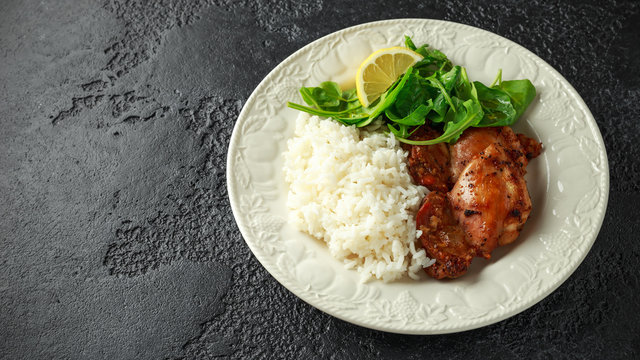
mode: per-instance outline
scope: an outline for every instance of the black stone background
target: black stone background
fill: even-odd
[[[467,1],[319,1],[307,3],[284,1],[113,1],[66,0],[44,1],[1,1],[0,7],[0,358],[156,359],[161,358],[406,358],[540,358],[619,359],[640,357],[639,242],[640,223],[634,206],[640,203],[640,3],[632,1],[525,1],[521,0]],[[494,325],[462,333],[437,336],[406,336],[369,330],[335,319],[304,303],[275,281],[251,254],[235,225],[226,193],[225,160],[230,132],[245,101],[264,76],[295,50],[320,37],[346,27],[375,20],[405,17],[444,19],[483,28],[520,43],[557,68],[580,93],[595,116],[606,143],[611,171],[611,190],[606,218],[594,247],[576,272],[555,292],[527,311]]]

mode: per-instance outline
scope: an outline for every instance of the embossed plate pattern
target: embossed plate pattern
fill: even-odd
[[[276,279],[300,298],[319,309],[344,320],[377,330],[413,334],[432,334],[462,331],[491,324],[518,313],[540,301],[568,278],[584,258],[595,240],[604,216],[609,190],[608,164],[603,141],[592,115],[578,94],[561,75],[533,53],[506,39],[486,31],[456,23],[422,19],[400,19],[364,24],[335,32],[304,47],[279,64],[259,85],[247,101],[236,123],[229,147],[227,172],[229,196],[234,215],[242,235],[257,258]],[[281,154],[292,131],[297,112],[286,107],[286,101],[300,102],[298,91],[300,86],[313,86],[330,79],[350,87],[358,64],[374,50],[402,44],[404,34],[411,35],[416,43],[428,43],[446,53],[454,63],[466,66],[471,79],[490,82],[501,67],[504,79],[529,78],[537,88],[538,96],[514,129],[543,141],[544,153],[528,165],[527,179],[534,207],[531,217],[516,243],[495,250],[492,260],[475,259],[468,274],[457,280],[440,282],[425,277],[420,281],[405,280],[388,284],[378,281],[360,283],[357,272],[346,269],[329,255],[323,244],[291,228],[286,222],[286,187],[283,179]]]

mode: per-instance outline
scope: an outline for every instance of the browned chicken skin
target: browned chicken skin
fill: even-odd
[[[534,139],[528,137],[523,134],[517,134],[518,139],[522,146],[523,151],[527,159],[530,160],[539,156],[542,150],[542,144]]]
[[[481,152],[479,156],[472,160],[462,172],[453,188],[447,195],[452,207],[452,212],[465,232],[468,243],[476,249],[478,255],[489,259],[491,253],[497,246],[511,243],[516,239],[531,211],[531,203],[524,177],[524,168],[519,162],[519,157],[509,156],[509,149],[499,143],[493,143]]]
[[[470,248],[465,238],[465,233],[452,213],[448,198],[444,192],[432,191],[425,198],[417,215],[418,230],[421,230],[423,234],[420,238],[423,247],[426,251],[428,257],[436,259],[436,263],[424,269],[428,275],[436,279],[453,278],[463,275],[467,270],[475,254]]]
[[[513,153],[509,155],[517,162],[522,164],[523,169],[527,165],[528,160],[518,137],[510,127],[490,127],[486,128],[473,128],[467,129],[455,144],[451,146],[451,153],[452,175],[455,183],[464,169],[485,149],[490,145],[495,143],[499,143],[505,146],[507,151]]]
[[[427,195],[417,216],[417,228],[423,231],[420,240],[429,257],[434,258],[437,262],[424,270],[431,276],[437,279],[458,277],[466,272],[473,257],[477,256],[489,259],[494,248],[514,242],[531,212],[531,202],[524,177],[528,160],[540,155],[542,144],[521,134],[516,134],[508,127],[496,128],[469,128],[454,145],[449,147],[451,171],[443,173],[447,176],[445,183],[444,176],[437,177],[436,185],[428,188],[433,191]],[[423,174],[425,169],[436,169],[446,163],[443,159],[443,150],[439,149],[435,155],[433,146],[411,146],[409,168],[414,180],[419,183],[414,173]]]
[[[446,143],[439,143],[439,144],[424,146],[417,146],[405,145],[405,149],[409,152],[408,157],[409,171],[415,183],[426,187],[432,191],[440,191],[445,192],[449,190],[453,184],[451,180],[451,165],[449,147]],[[414,133],[411,137],[412,140],[428,140],[436,138],[441,135],[439,132],[427,126],[423,126]]]

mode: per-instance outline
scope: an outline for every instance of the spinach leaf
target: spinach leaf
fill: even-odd
[[[339,95],[327,91],[321,87],[304,87],[299,90],[303,99],[308,105],[317,107],[323,109],[335,108],[339,106],[340,102]]]
[[[299,90],[303,99],[308,105],[317,107],[317,108],[330,111],[338,111],[341,105],[344,109],[345,105],[343,104],[357,100],[357,96],[355,94],[355,90],[350,90],[344,93],[341,90],[338,84],[330,81],[322,82],[319,87],[304,87]]]
[[[316,101],[316,97],[313,93],[313,89],[315,88],[302,87],[299,91],[304,102],[311,106],[316,106],[314,107],[320,108],[320,104]]]
[[[449,108],[449,104],[446,100],[444,95],[440,92],[433,101],[434,105],[432,112],[427,117],[434,123],[442,123],[445,119],[446,114]]]
[[[342,97],[342,92],[338,84],[334,82],[328,81],[327,81],[320,84],[320,88],[325,91],[326,96],[332,99],[339,100],[337,101],[344,100]]]
[[[358,101],[357,93],[355,88],[354,88],[342,92],[342,96],[345,102],[350,102]]]
[[[427,115],[433,107],[433,103],[430,98],[427,104],[422,104],[416,108],[413,112],[406,116],[402,118],[396,115],[390,108],[385,111],[385,115],[393,122],[398,124],[410,126],[416,126],[425,124]]]
[[[477,125],[478,127],[499,126],[509,126],[516,122],[516,111],[508,94],[503,90],[496,88],[490,88],[479,82],[474,82],[474,86],[476,87],[479,101],[484,111],[484,116],[481,122]]]
[[[395,102],[393,105],[393,113],[397,114],[399,117],[403,117],[407,116],[411,113],[418,107],[436,96],[438,92],[438,89],[434,87],[426,80],[417,74],[413,72],[403,87],[398,94]]]
[[[536,90],[532,83],[527,78],[522,80],[501,81],[496,87],[507,93],[510,98],[516,113],[515,120],[519,118],[536,96]]]
[[[522,80],[502,81],[502,70],[500,69],[491,86],[487,87],[479,82],[473,82],[478,90],[478,96],[485,113],[484,117],[478,127],[497,126],[509,126],[515,123],[535,97],[536,93],[535,88],[529,80]]]
[[[320,84],[320,87],[301,87],[300,92],[302,98],[310,107],[294,103],[288,102],[288,107],[314,115],[331,117],[339,121],[344,124],[349,125],[353,123],[355,118],[359,118],[361,122],[363,117],[364,119],[369,115],[363,115],[358,110],[362,108],[361,104],[359,103],[355,88],[342,92],[337,83],[328,81]]]

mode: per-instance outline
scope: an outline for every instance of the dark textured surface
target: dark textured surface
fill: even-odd
[[[640,358],[640,262],[640,224],[634,210],[640,199],[640,5],[633,1],[451,1],[346,2],[320,1],[308,3],[269,1],[64,1],[3,1],[0,8],[0,358],[276,358],[423,358],[428,354],[449,359],[486,358]],[[278,284],[253,257],[234,223],[225,188],[225,156],[231,129],[243,104],[260,80],[291,52],[328,33],[363,22],[400,17],[419,17],[449,20],[477,26],[516,41],[548,61],[575,86],[595,116],[607,145],[611,174],[611,193],[606,218],[594,247],[576,273],[556,291],[534,307],[499,324],[459,334],[419,337],[381,333],[345,323],[310,307]]]

